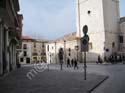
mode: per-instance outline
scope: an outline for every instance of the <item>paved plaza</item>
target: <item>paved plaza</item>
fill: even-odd
[[[72,66],[72,68],[68,68],[65,66],[63,66],[63,70],[61,72],[60,70],[60,66],[58,65],[53,64],[49,66],[49,70],[47,69],[43,70],[42,72],[34,73],[34,78],[33,76],[31,80],[27,77],[27,73],[33,69],[34,69],[34,67],[33,65],[25,66],[15,71],[0,79],[0,93],[36,93],[34,92],[41,93],[86,93],[90,92],[95,93],[125,93],[125,88],[124,90],[125,82],[125,74],[124,76],[125,70],[125,65],[121,64],[114,64],[116,65],[108,64],[97,64],[88,64],[87,67],[87,78],[86,82],[84,79],[84,75],[83,64],[80,64],[78,70],[74,70]]]

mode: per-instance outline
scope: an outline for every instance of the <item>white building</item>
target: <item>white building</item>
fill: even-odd
[[[22,44],[21,51],[18,56],[19,56],[19,62],[22,64],[30,64],[31,63],[32,55],[32,45],[33,39],[27,36],[22,36]]]
[[[59,38],[59,39],[52,41],[51,41],[47,44],[46,45],[46,50],[47,62],[50,63],[59,63],[58,57],[59,49],[62,48],[63,48],[64,52],[64,62],[66,63],[68,57],[70,60],[71,60],[75,58],[77,59],[78,57],[79,61],[81,61],[80,58],[80,52],[78,48],[79,48],[78,45],[79,47],[79,42],[77,38],[76,37],[76,32],[72,33],[71,33]]]
[[[88,27],[88,35],[90,36],[90,40],[89,42],[91,43],[92,49],[89,50],[87,58],[88,61],[97,61],[98,55],[101,55],[103,59],[105,55],[107,57],[112,54],[115,53],[119,52],[119,47],[120,44],[118,36],[123,33],[124,33],[123,29],[124,31],[125,23],[123,22],[122,21],[120,25],[119,23],[120,23],[119,3],[119,0],[76,0],[77,2],[76,1],[77,9],[76,7],[77,13],[77,35],[78,37],[82,37],[83,36],[83,32],[82,30],[85,25],[89,26]],[[121,29],[120,31],[120,26],[121,24]],[[121,30],[122,33],[120,33]]]

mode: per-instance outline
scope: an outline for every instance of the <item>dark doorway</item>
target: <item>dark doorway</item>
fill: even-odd
[[[26,63],[30,64],[28,63],[30,63],[30,58],[26,58]]]

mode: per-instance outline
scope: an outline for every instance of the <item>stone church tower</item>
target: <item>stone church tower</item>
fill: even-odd
[[[83,34],[82,30],[85,25],[89,26],[88,27],[88,35],[90,36],[89,47],[88,57],[88,61],[96,61],[98,57],[98,55],[101,55],[103,59],[105,57],[103,56],[108,56],[118,51],[118,35],[120,28],[119,22],[120,18],[119,7],[119,0],[76,0],[77,20],[77,36],[82,38]]]

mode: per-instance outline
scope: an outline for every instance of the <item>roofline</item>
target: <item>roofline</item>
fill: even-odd
[[[125,22],[125,17],[121,17],[120,19],[120,23],[121,23]]]

